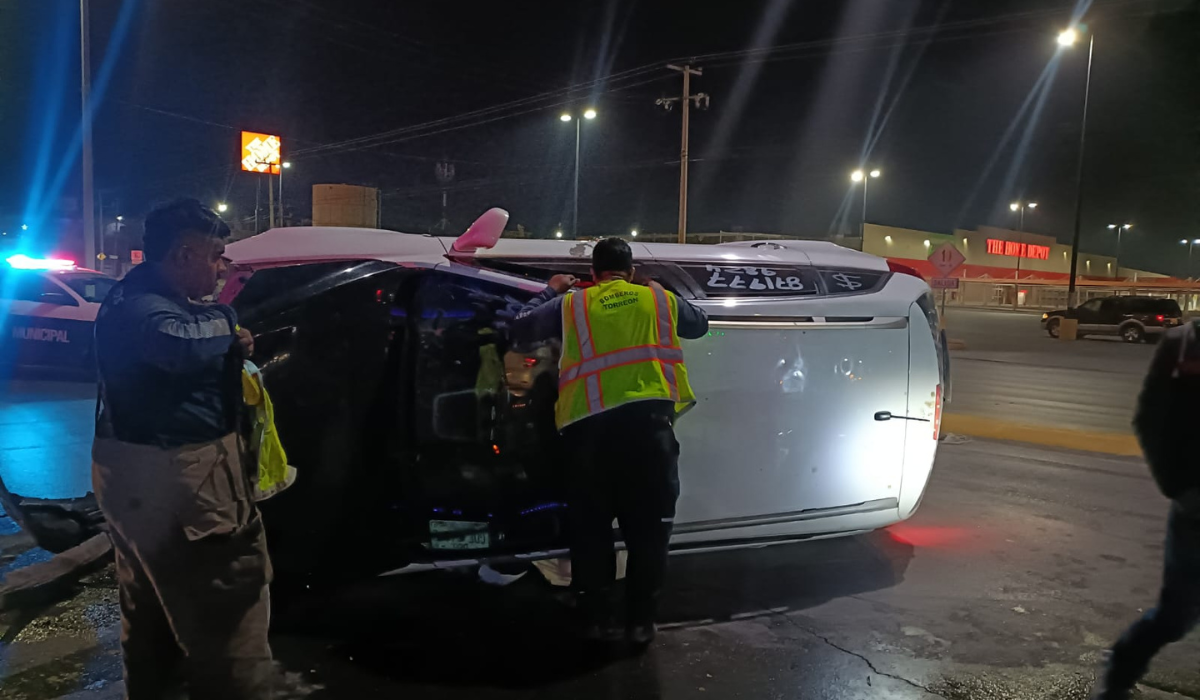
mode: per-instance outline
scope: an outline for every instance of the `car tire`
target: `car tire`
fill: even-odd
[[[1061,320],[1056,317],[1050,319],[1047,321],[1046,330],[1049,336],[1056,339],[1059,338]]]
[[[1123,341],[1130,343],[1138,343],[1144,341],[1146,335],[1143,328],[1139,325],[1134,323],[1130,323],[1120,328],[1120,335]]]

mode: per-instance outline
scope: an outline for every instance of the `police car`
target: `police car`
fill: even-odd
[[[116,280],[97,271],[79,268],[70,260],[36,257],[18,254],[10,256],[0,264],[0,343],[0,359],[4,364],[31,367],[54,367],[85,370],[91,367],[93,327],[100,305]]]

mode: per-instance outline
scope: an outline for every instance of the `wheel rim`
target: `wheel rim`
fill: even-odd
[[[1127,328],[1124,334],[1125,339],[1129,341],[1135,341],[1139,339],[1140,333],[1136,327]]]

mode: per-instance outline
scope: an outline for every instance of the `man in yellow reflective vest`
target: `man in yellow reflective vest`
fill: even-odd
[[[606,639],[610,592],[615,578],[612,521],[616,517],[629,553],[626,586],[626,640],[639,650],[653,642],[657,600],[664,581],[668,546],[679,492],[678,467],[679,446],[672,429],[677,415],[694,403],[679,338],[701,338],[709,329],[706,313],[653,282],[635,285],[632,250],[621,238],[608,238],[594,245],[592,263],[594,286],[566,295],[578,280],[568,274],[552,277],[549,287],[520,311],[513,329],[516,340],[562,339],[556,420],[569,452],[568,494],[573,582],[579,595],[585,637],[596,640]]]

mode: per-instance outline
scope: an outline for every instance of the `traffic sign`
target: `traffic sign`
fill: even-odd
[[[940,289],[945,290],[947,289],[954,290],[959,288],[959,278],[934,278],[928,281],[932,289]]]
[[[937,269],[941,277],[946,278],[966,261],[965,256],[952,244],[948,242],[936,248],[928,258],[929,262]]]

